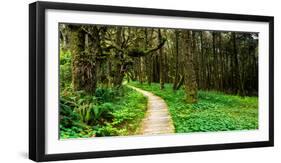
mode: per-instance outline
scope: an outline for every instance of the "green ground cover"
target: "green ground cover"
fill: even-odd
[[[149,91],[163,98],[166,102],[169,108],[169,111],[172,117],[175,127],[177,133],[200,132],[217,131],[240,130],[249,130],[258,129],[258,97],[242,97],[234,95],[228,95],[220,92],[208,91],[199,91],[198,96],[198,103],[194,104],[188,104],[184,101],[185,91],[181,89],[175,92],[172,89],[172,85],[168,84],[165,84],[165,88],[162,90],[159,89],[159,84],[153,83],[149,86],[148,84],[140,84],[137,82],[130,82],[129,84],[136,87]]]
[[[64,139],[69,138],[84,138],[102,136],[118,136],[131,135],[138,134],[139,128],[141,122],[144,117],[147,107],[147,99],[141,94],[130,88],[124,87],[122,89],[116,90],[111,89],[107,88],[98,88],[94,96],[92,95],[88,95],[83,92],[74,92],[69,89],[65,88],[61,93],[60,104],[60,138]]]

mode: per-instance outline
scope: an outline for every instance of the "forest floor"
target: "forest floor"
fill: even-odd
[[[126,85],[130,85],[136,87],[154,95],[154,96],[161,97],[167,105],[168,111],[172,118],[176,133],[202,132],[219,131],[242,130],[254,130],[258,129],[258,97],[243,97],[236,95],[229,95],[221,92],[209,91],[204,91],[200,90],[198,93],[198,102],[194,104],[188,104],[184,101],[185,97],[184,89],[180,89],[177,91],[173,91],[172,84],[165,84],[165,88],[161,90],[159,89],[160,85],[157,83],[152,83],[149,85],[146,83],[141,84],[138,82],[131,82]]]
[[[145,117],[142,122],[141,127],[140,134],[147,135],[163,134],[174,133],[174,127],[172,119],[169,113],[167,104],[166,103],[161,97],[157,96],[150,92],[149,92],[129,85],[127,86],[141,93],[145,96],[146,96],[148,100],[147,107],[147,111]]]

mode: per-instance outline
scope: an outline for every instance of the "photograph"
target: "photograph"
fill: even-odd
[[[193,10],[185,10],[137,7],[75,3],[47,2],[34,2],[29,5],[29,159],[36,161],[53,161],[157,154],[266,147],[274,147],[274,16],[240,13]]]
[[[58,24],[59,48],[59,108],[51,108],[59,111],[59,139],[95,138],[113,136],[144,136],[182,134],[221,132],[233,132],[259,129],[259,75],[259,32],[228,31],[191,29],[111,25],[101,24],[85,24],[61,22]]]

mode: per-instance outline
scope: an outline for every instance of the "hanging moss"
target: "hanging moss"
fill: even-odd
[[[94,40],[86,40],[88,41],[87,46],[85,45],[86,39],[86,34],[84,30],[80,27],[73,26],[71,29],[72,29],[71,34],[71,40],[72,62],[72,83],[74,90],[79,91],[79,90],[83,90],[89,93],[94,93],[96,88],[96,77],[95,60],[95,56],[97,52],[96,52],[91,49],[93,46],[96,47],[95,42],[92,41]]]

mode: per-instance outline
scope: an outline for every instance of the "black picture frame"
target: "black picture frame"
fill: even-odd
[[[82,159],[90,158],[111,157],[121,156],[142,155],[152,154],[171,153],[197,151],[217,150],[243,148],[264,147],[273,146],[274,142],[274,118],[273,114],[274,94],[274,60],[274,18],[269,16],[244,15],[219,13],[184,11],[160,9],[126,7],[81,4],[46,2],[35,2],[29,5],[29,159],[36,161],[52,161],[59,160]],[[235,20],[261,22],[269,22],[269,84],[268,88],[269,92],[269,140],[267,141],[237,143],[221,144],[207,145],[183,146],[177,147],[164,147],[144,149],[123,150],[91,152],[91,151],[80,153],[46,154],[45,151],[46,144],[45,143],[45,90],[45,22],[45,11],[48,9],[76,11],[88,11],[130,14],[152,15],[199,18],[230,20]]]

